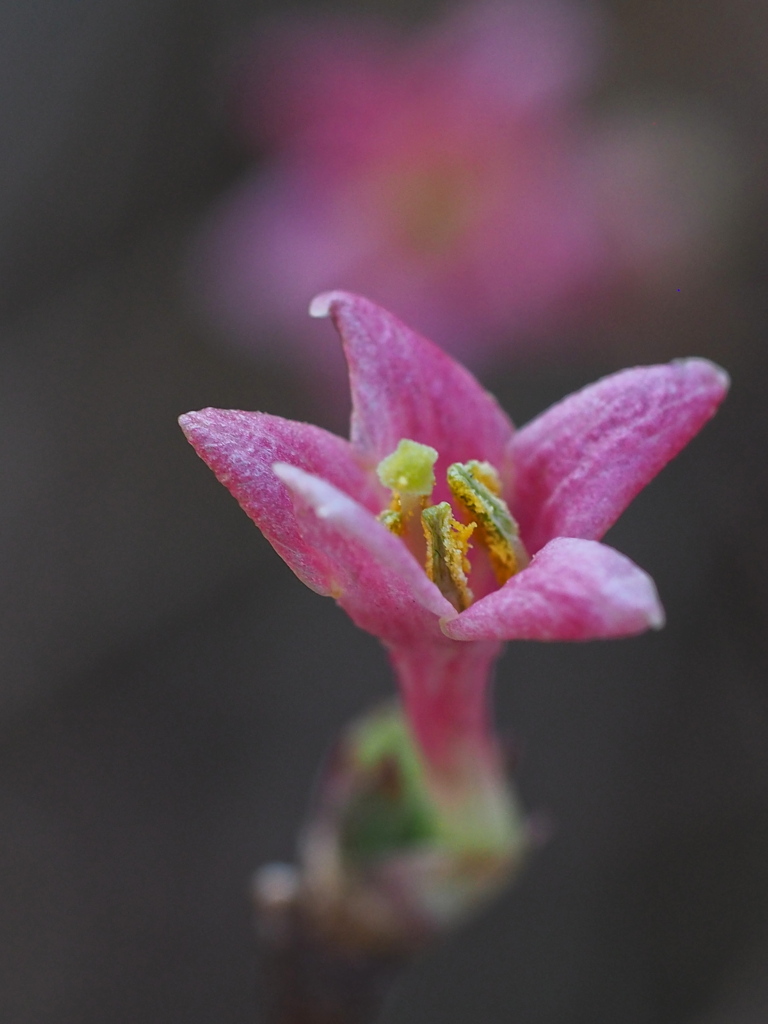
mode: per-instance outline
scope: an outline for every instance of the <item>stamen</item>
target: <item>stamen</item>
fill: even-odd
[[[498,473],[493,465],[486,461],[471,460],[464,465],[475,479],[487,487],[494,495],[499,496],[501,493],[501,482]]]
[[[472,603],[473,595],[468,585],[467,574],[471,569],[467,556],[469,540],[477,524],[462,525],[455,520],[449,502],[443,502],[438,505],[424,509],[421,514],[421,521],[427,544],[427,551],[425,567],[428,576],[458,611],[462,611]]]
[[[378,520],[391,532],[399,536],[403,535],[405,531],[405,524],[403,515],[401,509],[399,508],[390,508],[383,511],[377,516]],[[399,507],[399,498],[393,499],[393,506],[396,502]]]
[[[519,535],[519,529],[500,493],[500,481],[494,467],[488,463],[472,460],[464,464],[456,463],[450,466],[447,472],[448,485],[455,499],[470,521],[478,526],[478,540],[487,548],[493,568],[500,586],[528,564],[529,559]]]
[[[434,465],[438,457],[437,450],[404,437],[393,452],[378,463],[377,474],[382,484],[393,492],[391,505],[377,517],[387,529],[400,536],[419,562],[426,556],[425,566],[428,576],[459,611],[468,607],[474,599],[466,579],[471,567],[466,556],[470,537],[474,530],[486,550],[500,586],[528,564],[529,558],[520,538],[518,527],[501,495],[501,480],[492,464],[475,460],[450,465],[447,475],[449,488],[469,522],[466,526],[457,521],[448,502],[428,508],[428,502],[435,485]]]

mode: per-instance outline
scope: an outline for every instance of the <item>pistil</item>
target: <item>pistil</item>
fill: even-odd
[[[434,448],[408,439],[401,439],[396,450],[378,464],[377,472],[380,482],[392,492],[392,500],[389,508],[379,515],[379,520],[392,532],[402,537],[414,555],[422,561],[424,555],[424,543],[420,518],[421,511],[426,507],[435,485],[434,465],[439,455]]]

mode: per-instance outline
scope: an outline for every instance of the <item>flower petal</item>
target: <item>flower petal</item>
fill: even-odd
[[[426,70],[421,74],[439,82],[441,74],[448,80],[446,89],[453,92],[454,106],[459,109],[471,103],[488,118],[505,114],[508,118],[521,115],[519,111],[568,96],[588,77],[596,57],[597,19],[582,5],[570,5],[553,0],[535,0],[531,3],[510,3],[505,0],[475,0],[470,4],[457,5],[431,41],[433,46],[420,49],[415,55]]]
[[[341,336],[349,366],[353,408],[351,431],[352,444],[372,467],[392,452],[403,437],[437,448],[440,455],[436,473],[441,478],[450,463],[474,458],[492,462],[503,475],[513,426],[494,399],[464,367],[374,303],[349,293],[334,291],[317,296],[310,307],[311,316],[331,317]]]
[[[348,441],[314,426],[262,413],[208,408],[179,417],[182,429],[195,450],[232,494],[299,578],[317,592],[330,593],[331,568],[323,552],[305,541],[297,523],[290,494],[271,470],[275,461],[282,461],[322,475],[372,509],[383,507],[381,493],[361,465]]]
[[[401,540],[379,523],[371,512],[326,481],[287,464],[277,462],[273,471],[292,494],[302,536],[308,546],[323,553],[329,567],[329,591],[357,625],[392,645],[411,644],[441,637],[438,621],[440,617],[455,616],[456,612],[427,576]]]
[[[390,22],[384,19],[336,17],[318,12],[299,15],[282,11],[277,19],[260,23],[252,41],[244,51],[232,78],[232,98],[235,112],[247,138],[261,148],[266,144],[289,146],[302,152],[307,143],[341,161],[356,153],[369,134],[371,120],[387,103],[391,94],[398,98],[405,88],[391,67],[397,41]]]
[[[640,633],[649,628],[661,628],[665,619],[652,579],[625,556],[609,547],[594,541],[561,537],[551,541],[534,558],[529,567],[510,579],[502,588],[479,601],[451,621],[441,623],[443,632],[452,639],[468,641],[496,639],[579,640],[618,637]]]
[[[703,359],[685,359],[665,365],[632,368],[607,377],[561,401],[518,432],[510,445],[515,475],[513,509],[528,549],[533,553],[557,535],[599,540],[641,489],[693,438],[715,411],[728,390],[729,376],[715,364]]]

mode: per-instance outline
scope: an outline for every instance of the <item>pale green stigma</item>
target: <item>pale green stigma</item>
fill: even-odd
[[[434,465],[438,457],[438,452],[432,447],[407,439],[402,439],[393,453],[383,459],[377,466],[377,472],[379,479],[384,486],[400,495],[411,495],[421,497],[429,497],[435,487]]]

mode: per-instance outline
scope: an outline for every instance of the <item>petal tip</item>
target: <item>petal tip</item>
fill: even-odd
[[[666,614],[661,602],[656,585],[652,577],[644,571],[635,566],[635,568],[639,574],[637,581],[638,590],[634,594],[634,603],[640,612],[642,624],[636,632],[641,633],[649,629],[657,632],[666,626]]]
[[[193,443],[194,436],[198,432],[198,428],[203,424],[205,410],[187,412],[178,417],[178,423],[187,440]]]
[[[334,488],[325,481],[320,478],[286,462],[278,461],[272,464],[272,471],[291,494],[300,499],[319,519],[329,519],[339,512],[338,498]]]
[[[461,637],[454,637],[450,631],[451,625],[457,617],[458,618],[460,613],[452,609],[452,613],[441,616],[438,623],[440,629],[443,635],[451,639],[461,640]]]
[[[312,300],[309,307],[309,316],[315,318],[326,318],[330,316],[332,311],[333,306],[346,297],[346,293],[336,290],[321,293],[315,296]]]
[[[648,627],[656,632],[664,628],[666,624],[666,614],[663,607],[657,597],[655,604],[649,611],[647,617]]]
[[[690,357],[674,361],[686,370],[708,377],[717,388],[721,395],[725,396],[731,386],[731,377],[725,369],[713,361],[703,357]]]
[[[282,461],[276,461],[271,465],[272,472],[289,491],[302,494],[302,486],[310,475],[304,472],[297,467]]]

